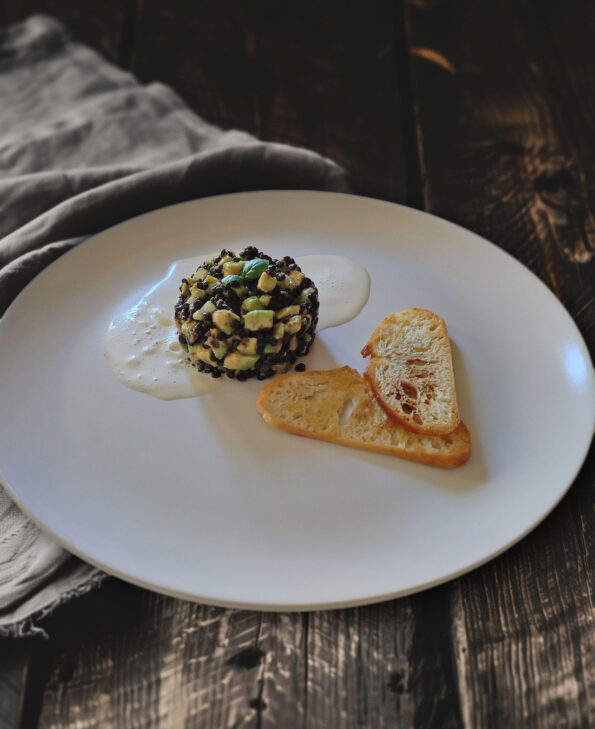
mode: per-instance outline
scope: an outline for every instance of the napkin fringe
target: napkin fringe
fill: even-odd
[[[101,585],[105,579],[110,576],[105,573],[99,572],[89,578],[83,583],[61,594],[57,599],[23,619],[16,622],[4,625],[0,625],[0,638],[14,638],[37,637],[49,640],[49,635],[46,630],[36,623],[43,621],[47,617],[58,607],[64,603],[74,598],[83,596]]]

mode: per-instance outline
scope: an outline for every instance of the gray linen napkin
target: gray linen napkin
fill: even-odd
[[[64,28],[51,18],[36,16],[0,31],[0,316],[29,281],[52,261],[89,236],[119,222],[152,209],[199,197],[243,190],[287,188],[347,191],[346,173],[333,162],[309,151],[272,143],[262,143],[242,131],[223,131],[205,122],[188,109],[172,90],[161,84],[140,85],[133,76],[114,67],[90,49],[70,40]],[[45,632],[35,623],[59,604],[99,584],[105,574],[69,554],[45,535],[14,505],[0,485],[0,635],[22,635]]]

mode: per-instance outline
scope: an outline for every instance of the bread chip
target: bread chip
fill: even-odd
[[[396,424],[379,405],[369,384],[356,370],[346,366],[338,369],[287,374],[278,378],[263,388],[257,402],[257,409],[266,422],[273,426],[294,434],[394,456],[433,466],[447,468],[462,465],[470,456],[470,434],[462,422],[451,434],[441,437],[416,434]]]
[[[445,323],[440,317],[429,311],[415,308],[396,313],[386,318],[377,326],[362,353],[364,357],[371,356],[365,375],[385,411],[399,424],[416,433],[428,435],[445,435],[454,431],[458,427],[460,420],[457,402],[450,344]]]

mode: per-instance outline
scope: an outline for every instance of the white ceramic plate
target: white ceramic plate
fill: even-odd
[[[303,609],[361,604],[406,594],[446,581],[494,557],[532,530],[559,501],[576,476],[588,449],[594,425],[594,377],[587,349],[573,321],[548,288],[512,258],[478,236],[439,219],[398,205],[350,196],[310,192],[260,192],[214,197],[158,210],[105,231],[56,261],[22,293],[0,323],[0,470],[11,495],[40,526],[71,551],[111,573],[151,589],[208,603],[266,609]],[[266,426],[254,409],[259,382],[233,383],[209,395],[190,400],[162,401],[121,386],[102,356],[102,335],[114,313],[163,276],[172,260],[252,243],[274,255],[344,254],[364,264],[372,277],[369,304],[353,322],[321,333],[307,361],[309,369],[347,364],[362,369],[361,349],[375,325],[387,314],[413,306],[431,309],[445,318],[452,342],[460,409],[474,439],[472,457],[464,467],[447,471],[289,435]]]

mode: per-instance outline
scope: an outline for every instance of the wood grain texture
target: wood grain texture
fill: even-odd
[[[0,729],[14,729],[18,724],[22,710],[22,697],[26,671],[31,653],[31,645],[28,641],[9,639],[0,639]]]
[[[363,11],[362,3],[334,1],[283,4],[270,0],[248,2],[186,2],[162,3],[157,0],[143,0],[136,25],[133,71],[144,81],[159,80],[169,84],[205,119],[221,126],[242,128],[265,140],[306,146],[337,161],[351,171],[354,188],[362,194],[404,202],[407,197],[400,118],[402,101],[395,81],[396,51],[393,30],[393,10],[388,0],[376,0]]]
[[[593,45],[581,25],[587,27],[595,21],[593,4],[573,2],[574,16],[558,12],[543,13],[543,3],[502,1],[489,6],[462,0],[455,2],[410,3],[407,14],[420,152],[424,175],[425,209],[476,231],[512,253],[546,282],[575,318],[593,352],[595,348],[593,304],[595,273],[595,223],[592,209],[593,143],[586,130],[595,122],[593,106],[595,75]],[[558,15],[564,16],[564,39],[557,32]],[[577,113],[570,113],[574,98],[579,99]]]
[[[452,612],[455,617],[455,643],[462,708],[466,726],[479,726],[496,729],[504,726],[567,729],[592,727],[595,715],[595,613],[593,609],[594,579],[593,497],[592,492],[594,458],[591,458],[571,492],[550,518],[529,538],[488,567],[467,578],[457,581],[452,591]],[[590,524],[585,523],[590,512]]]
[[[83,726],[125,726],[133,715],[138,726],[170,729],[202,727],[219,728],[305,727],[309,729],[430,726],[424,720],[451,718],[440,726],[458,727],[458,696],[444,689],[451,685],[440,659],[448,632],[440,629],[435,608],[422,610],[416,621],[410,599],[357,609],[303,614],[269,614],[212,608],[150,594],[115,581],[107,582],[94,597],[89,596],[66,607],[48,626],[53,654],[52,669],[46,684],[39,727],[67,729]],[[426,605],[438,604],[429,596]]]
[[[593,5],[575,1],[570,9],[547,3],[412,2],[407,3],[407,29],[410,40],[419,152],[423,167],[424,196],[427,209],[484,235],[525,263],[553,290],[574,317],[593,351],[594,342],[595,229],[592,212],[593,139],[586,131],[594,122],[595,63],[588,27],[595,18]],[[593,536],[595,528],[592,453],[568,496],[549,519],[518,546],[489,565],[453,583],[450,592],[454,654],[462,720],[465,727],[589,727],[595,722],[595,641]]]
[[[417,197],[430,211],[460,223],[496,242],[531,268],[563,300],[593,347],[593,120],[595,95],[592,4],[579,0],[563,6],[548,0],[479,4],[466,0],[408,0],[404,16],[386,4],[306,3],[286,14],[270,1],[241,4],[137,1],[111,12],[109,3],[94,14],[68,0],[26,1],[27,7],[76,17],[84,39],[113,57],[128,58],[141,79],[168,82],[211,122],[248,129],[260,137],[309,146],[346,164],[361,193],[393,200],[415,200],[417,181],[424,183]],[[445,728],[582,729],[595,725],[595,562],[594,459],[592,454],[565,500],[537,530],[498,560],[454,582],[416,596],[365,608],[304,614],[266,614],[213,608],[162,597],[111,579],[99,590],[69,604],[45,622],[51,639],[34,662],[38,670],[27,684],[24,702],[42,707],[38,727],[57,729],[97,727],[294,729]],[[5,695],[13,707],[20,667],[4,671]],[[411,53],[404,53],[402,29],[407,29]]]

